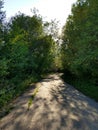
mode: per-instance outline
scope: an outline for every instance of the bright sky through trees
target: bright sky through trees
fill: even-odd
[[[56,19],[60,21],[62,27],[62,24],[63,26],[65,22],[67,17],[70,13],[71,11],[71,7],[74,2],[76,2],[76,0],[4,0],[4,8],[6,11],[6,15],[8,19],[9,17],[14,15],[19,11],[26,14],[31,15],[32,15],[31,11],[29,10],[34,8],[34,7],[38,9],[40,14],[47,20],[53,19],[57,18]]]

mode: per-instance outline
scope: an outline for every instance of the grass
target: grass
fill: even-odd
[[[40,87],[38,84],[37,89],[36,87],[31,97],[28,102],[28,110],[29,110],[35,97]]]
[[[98,102],[98,86],[96,85],[89,79],[83,78],[85,79],[81,78],[83,79],[76,78],[72,76],[73,77],[69,76],[67,78],[67,74],[65,78],[65,76],[63,76],[64,81],[74,86],[74,87],[85,95],[93,99]]]

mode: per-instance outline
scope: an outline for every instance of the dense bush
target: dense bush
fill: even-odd
[[[79,0],[73,5],[72,9],[72,13],[69,16],[67,20],[66,24],[63,29],[63,39],[62,50],[62,54],[63,68],[66,69],[67,69],[72,73],[76,75],[78,76],[76,77],[88,77],[94,81],[98,79],[98,40],[98,12],[97,14],[98,6],[98,1],[96,0],[88,0],[82,1],[84,0]]]

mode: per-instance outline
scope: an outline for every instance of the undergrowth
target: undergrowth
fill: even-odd
[[[31,83],[35,83],[40,80],[40,77],[36,77],[32,76],[30,77],[29,75],[29,77],[23,80],[17,79],[17,81],[16,83],[16,79],[14,79],[10,80],[10,86],[12,84],[13,89],[11,89],[11,90],[7,92],[5,87],[4,89],[5,90],[1,92],[0,99],[0,118],[4,116],[10,112],[10,111],[13,107],[12,101],[20,95],[24,93],[26,91],[31,87],[30,85]]]
[[[95,83],[91,81],[93,80],[86,78],[77,78],[72,75],[68,76],[70,75],[66,76],[68,75],[63,75],[62,77],[64,80],[66,82],[74,86],[74,87],[85,95],[93,99],[98,102],[98,85],[94,84]]]

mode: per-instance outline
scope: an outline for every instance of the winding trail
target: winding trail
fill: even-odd
[[[73,87],[63,82],[61,78],[60,79],[60,74],[53,74],[46,77],[48,78],[41,80],[43,81],[37,84],[40,85],[39,91],[34,99],[29,111],[27,109],[28,105],[28,101],[34,90],[33,88],[18,98],[15,102],[15,108],[8,115],[1,119],[0,124],[0,130],[98,130],[98,103],[97,103],[91,99],[85,96]]]

